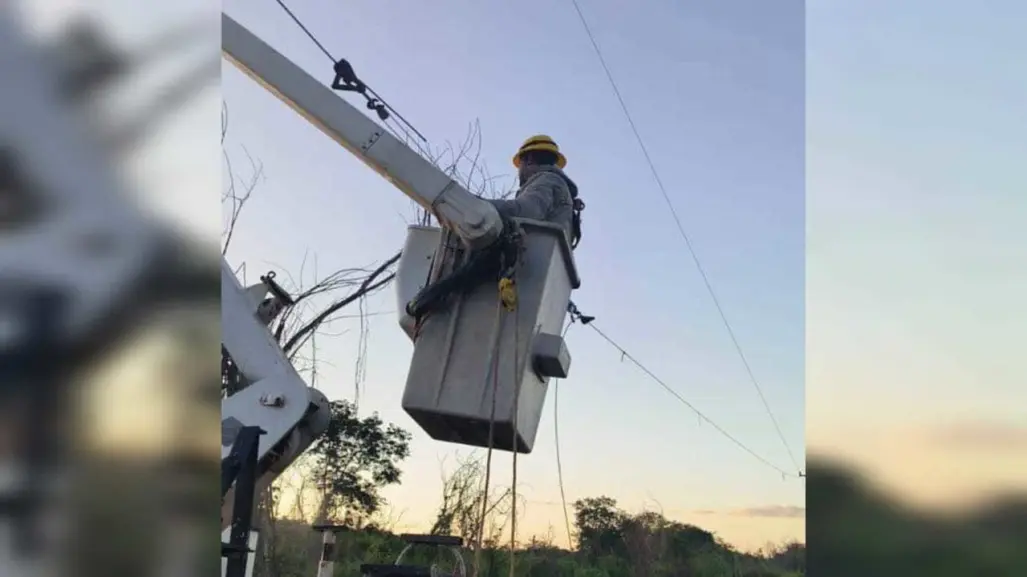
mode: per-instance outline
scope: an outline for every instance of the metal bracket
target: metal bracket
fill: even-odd
[[[360,147],[361,151],[366,153],[369,150],[374,146],[383,134],[381,130],[377,130],[372,133],[368,140],[361,144]]]

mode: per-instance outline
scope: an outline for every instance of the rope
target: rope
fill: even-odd
[[[504,277],[499,284],[499,293],[497,300],[497,315],[495,325],[495,334],[491,351],[490,368],[493,380],[492,395],[486,458],[486,466],[481,513],[479,519],[475,552],[475,576],[479,572],[481,565],[484,531],[488,508],[488,498],[491,475],[492,455],[494,448],[496,409],[499,386],[499,354],[502,334],[506,317],[504,312],[508,310],[514,312],[514,391],[511,433],[512,447],[511,518],[509,577],[515,577],[516,563],[517,507],[517,466],[518,450],[517,425],[519,417],[519,397],[520,393],[519,370],[519,310],[516,305],[516,283],[515,274],[511,277]]]
[[[568,547],[572,547],[573,543],[573,539],[566,498],[563,478],[560,445],[558,396],[560,379],[554,379],[554,430],[556,457],[556,461],[561,502],[568,542]],[[564,330],[562,336],[565,337],[575,320],[575,316],[571,316],[570,320]]]
[[[512,442],[513,456],[512,460],[511,505],[511,527],[510,548],[509,577],[516,577],[515,568],[516,558],[517,512],[517,474],[518,466],[517,427],[519,419],[519,397],[521,386],[519,368],[519,307],[514,312],[514,402],[512,428]]]
[[[490,370],[493,381],[491,408],[488,435],[484,484],[481,509],[477,531],[475,551],[474,573],[477,577],[481,564],[481,556],[485,523],[488,510],[492,455],[494,446],[494,437],[496,404],[499,380],[498,375],[500,338],[503,325],[503,304],[501,299],[498,299],[496,320],[494,325],[496,332],[491,352]]]

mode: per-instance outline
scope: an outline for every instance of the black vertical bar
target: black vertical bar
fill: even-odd
[[[257,472],[259,437],[264,431],[255,426],[246,426],[241,429],[237,438],[240,450],[238,455],[240,459],[238,473],[236,477],[233,511],[229,542],[230,552],[226,565],[226,577],[245,577],[248,559],[250,533],[252,528],[252,522]]]
[[[330,543],[324,543],[322,549],[321,561],[324,562],[331,561],[335,561],[335,543],[334,542]]]
[[[60,321],[63,317],[63,300],[58,292],[40,287],[19,287],[11,291],[0,291],[8,312],[19,311],[23,317],[14,321],[21,321],[26,330],[23,340],[7,350],[0,350],[0,386],[13,389],[5,392],[15,398],[22,397],[27,403],[23,429],[15,432],[20,441],[15,458],[25,469],[25,485],[10,501],[16,551],[26,555],[38,552],[42,542],[38,539],[36,522],[48,473],[52,468],[56,447],[55,422],[60,420],[57,390],[60,384],[59,370],[64,364],[61,359],[65,348],[60,346]]]

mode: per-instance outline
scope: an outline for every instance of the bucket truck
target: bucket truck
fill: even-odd
[[[472,193],[332,90],[361,92],[362,85],[345,63],[337,64],[331,88],[283,56],[230,17],[222,13],[222,56],[435,217],[442,227],[410,226],[396,275],[399,324],[415,346],[401,404],[424,431],[437,440],[525,453],[532,450],[549,379],[566,377],[571,360],[561,334],[572,290],[580,285],[570,245],[560,227],[545,222],[522,220],[504,221],[491,203]],[[249,517],[255,492],[269,483],[315,441],[328,425],[328,404],[324,395],[306,385],[255,311],[264,298],[287,299],[269,283],[243,289],[228,263],[222,260],[222,313],[223,349],[246,382],[246,387],[222,400],[222,527],[233,526],[228,554],[243,559],[249,534]],[[472,255],[517,238],[516,306],[490,282],[447,296],[446,306],[426,315],[412,316],[407,305],[433,283],[450,274]],[[515,310],[513,323],[496,323],[504,305]]]

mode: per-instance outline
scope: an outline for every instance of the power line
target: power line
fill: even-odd
[[[579,321],[593,330],[620,353],[623,358],[631,362],[699,417],[700,422],[705,421],[730,441],[765,465],[778,472],[784,477],[797,478],[805,478],[805,473],[800,470],[796,473],[791,473],[774,464],[754,451],[713,421],[656,375],[605,333],[594,325],[594,317],[584,316],[573,302],[569,305],[570,319],[562,334],[564,338],[574,323]],[[559,424],[559,387],[560,379],[554,379],[554,396],[553,403],[555,452],[560,502],[544,501],[528,501],[532,503],[550,506],[560,506],[563,513],[569,546],[573,546],[573,535],[570,521],[562,468],[561,448]]]
[[[668,207],[680,234],[708,292],[749,377],[792,463],[796,469],[801,469],[784,435],[741,346],[712,286],[708,276],[699,258],[661,179],[653,161],[607,64],[600,48],[585,18],[577,0],[570,0],[598,58],[608,80],[641,150],[657,185]]]
[[[774,464],[728,432],[687,400],[616,342],[595,325],[593,321],[581,322],[594,331],[610,345],[619,351],[622,357],[628,360],[699,417],[700,421],[708,423],[719,433],[740,448],[767,466],[778,472],[784,477],[800,478],[805,476],[801,470],[796,473],[789,472]]]
[[[302,22],[282,0],[276,0],[277,3],[295,23],[310,39],[334,64],[336,60],[332,55],[307,27]]]
[[[421,141],[428,143],[427,139],[408,121],[369,86],[363,84],[367,92],[400,121],[399,127],[408,139],[416,143],[410,134],[411,130]],[[284,0],[274,0],[292,20],[325,55],[334,65],[340,62],[327,49],[284,2]],[[383,118],[383,120],[388,126],[387,119]],[[426,154],[422,149],[421,153]]]

